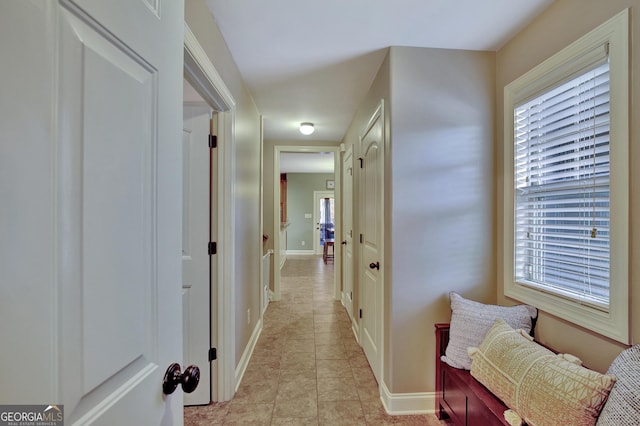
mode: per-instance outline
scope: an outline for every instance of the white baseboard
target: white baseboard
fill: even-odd
[[[254,329],[250,339],[246,346],[235,372],[235,380],[236,386],[234,392],[237,392],[244,374],[245,373],[254,350],[257,342],[260,336],[263,327],[262,319],[259,319]]]
[[[313,250],[287,250],[286,253],[288,255],[303,255],[308,256],[315,255],[315,251]]]
[[[393,415],[429,414],[434,414],[435,410],[436,392],[409,393],[395,394],[391,393],[383,381],[380,386],[381,398],[384,407],[388,414]]]

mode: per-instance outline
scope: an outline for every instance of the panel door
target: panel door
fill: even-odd
[[[24,1],[3,3],[0,7],[0,52],[2,56],[3,96],[0,102],[2,138],[0,161],[3,203],[12,207],[2,209],[2,247],[3,295],[0,299],[0,310],[7,326],[3,328],[3,361],[0,372],[6,384],[0,391],[2,403],[64,404],[65,424],[135,425],[182,424],[182,391],[164,397],[161,384],[168,364],[182,361],[181,264],[181,122],[183,29],[183,1],[141,0]]]
[[[381,378],[382,358],[383,286],[382,242],[383,236],[383,144],[383,117],[379,108],[372,118],[361,140],[362,166],[360,184],[360,207],[361,211],[360,222],[362,239],[360,260],[359,301],[362,312],[360,337],[365,354],[379,383]]]

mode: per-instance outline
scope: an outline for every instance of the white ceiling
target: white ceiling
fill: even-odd
[[[404,46],[496,51],[554,0],[295,0],[206,0],[264,120],[264,139],[340,141],[378,70],[388,46]],[[316,132],[306,138],[297,131],[299,123],[305,121],[315,122]]]

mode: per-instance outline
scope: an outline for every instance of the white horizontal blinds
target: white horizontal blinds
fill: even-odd
[[[515,278],[518,283],[536,287],[607,309],[609,301],[610,237],[610,210],[609,195],[610,173],[609,138],[609,63],[605,60],[592,65],[578,75],[515,107],[514,113],[515,233]]]

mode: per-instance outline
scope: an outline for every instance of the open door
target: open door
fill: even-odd
[[[200,386],[193,392],[185,395],[185,405],[199,405],[208,404],[211,400],[211,362],[209,358],[211,345],[211,325],[213,318],[211,309],[216,307],[211,301],[212,291],[211,280],[217,276],[212,269],[213,253],[209,254],[209,242],[213,241],[210,235],[211,188],[215,186],[213,181],[212,164],[216,159],[214,148],[209,146],[212,109],[202,100],[198,102],[185,102],[183,110],[183,230],[182,257],[183,261],[182,282],[184,364],[197,364],[201,371]],[[185,82],[187,90],[195,91]]]
[[[2,77],[0,179],[2,187],[0,270],[3,276],[3,295],[0,299],[0,310],[6,321],[2,330],[3,359],[0,374],[7,385],[0,387],[0,400],[5,404],[39,404],[64,406],[64,425],[182,425],[182,389],[164,395],[162,384],[168,365],[182,362],[181,258],[181,127],[183,32],[183,2],[179,0],[39,1],[3,2],[0,17],[0,45]]]

